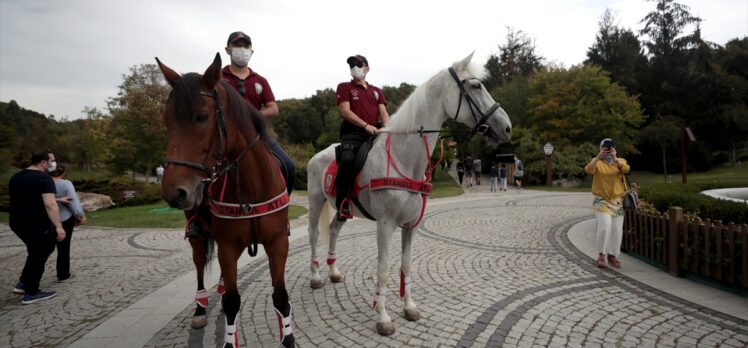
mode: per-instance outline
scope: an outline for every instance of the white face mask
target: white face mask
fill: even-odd
[[[51,161],[53,162],[49,162],[49,165],[47,169],[48,172],[52,172],[56,170],[57,166],[57,165],[56,161]]]
[[[231,59],[234,64],[243,67],[247,66],[253,52],[249,48],[239,47],[231,47]]]
[[[355,67],[354,65],[354,67],[350,69],[351,75],[354,79],[360,80],[364,78],[365,76],[364,68],[362,67]]]

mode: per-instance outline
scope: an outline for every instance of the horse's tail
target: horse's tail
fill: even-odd
[[[203,239],[203,247],[206,259],[204,267],[207,270],[213,261],[213,255],[215,251],[215,247],[216,245],[215,241],[212,237],[212,233],[206,233],[206,235]]]
[[[322,240],[329,240],[330,228],[330,224],[334,215],[334,211],[332,207],[329,203],[329,201],[325,201],[321,209],[318,225],[319,235]]]

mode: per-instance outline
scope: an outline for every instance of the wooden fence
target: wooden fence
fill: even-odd
[[[689,221],[684,216],[682,209],[678,207],[672,207],[666,214],[652,213],[635,210],[626,211],[622,249],[627,253],[634,254],[662,267],[675,276],[690,274],[707,277],[728,285],[748,289],[748,225],[724,224],[720,221],[703,220]]]

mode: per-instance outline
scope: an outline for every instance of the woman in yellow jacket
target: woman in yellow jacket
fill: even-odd
[[[625,191],[625,187],[623,175],[631,171],[627,161],[616,156],[616,142],[608,138],[600,142],[600,152],[585,168],[586,173],[593,175],[592,192],[594,196],[593,207],[597,221],[597,227],[596,244],[599,255],[597,261],[597,267],[606,267],[606,260],[612,267],[619,268],[621,264],[617,257],[619,256],[621,247],[624,213],[622,202]]]

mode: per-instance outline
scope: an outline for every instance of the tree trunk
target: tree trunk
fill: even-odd
[[[736,160],[737,162],[736,153],[736,148],[737,148],[736,144],[732,143],[730,144],[731,154],[731,164],[733,168],[736,167]]]
[[[662,147],[663,168],[665,182],[667,182],[667,175],[666,158],[666,151],[665,147]]]

